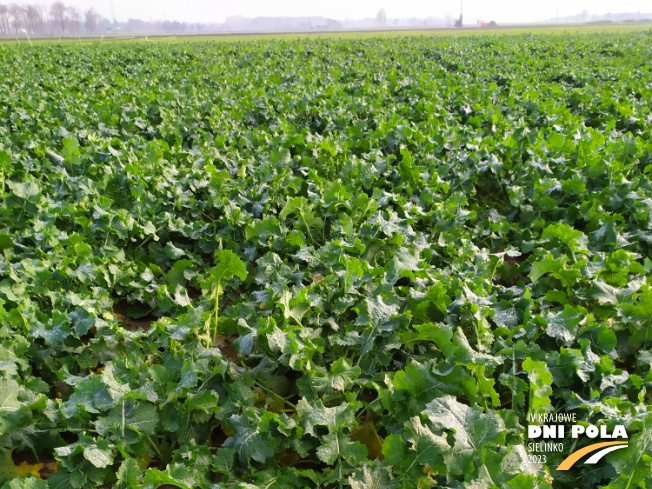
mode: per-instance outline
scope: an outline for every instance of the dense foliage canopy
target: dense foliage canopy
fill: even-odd
[[[652,35],[619,34],[338,41],[298,40],[228,44],[204,43],[0,47],[0,485],[6,488],[156,487],[166,483],[182,488],[550,488],[644,488],[651,484],[652,290]],[[626,427],[630,444],[594,465],[580,464],[565,472],[555,470],[563,458],[592,439],[564,440],[564,453],[548,453],[546,463],[533,463],[527,450],[527,413],[575,413],[580,423]]]

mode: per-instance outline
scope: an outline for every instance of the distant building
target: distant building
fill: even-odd
[[[318,16],[310,17],[263,17],[247,18],[240,16],[236,16],[227,18],[224,24],[220,26],[220,30],[233,32],[240,31],[297,31],[320,30],[332,30],[341,29],[342,25],[336,20]]]

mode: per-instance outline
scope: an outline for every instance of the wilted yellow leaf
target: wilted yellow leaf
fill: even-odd
[[[46,466],[42,463],[31,465],[24,461],[17,466],[15,465],[11,455],[13,451],[7,450],[0,450],[0,485],[8,481],[18,477],[26,477],[30,475],[40,478],[40,471]]]
[[[366,446],[368,450],[368,459],[377,459],[381,460],[384,458],[382,451],[383,440],[377,433],[373,421],[369,419],[362,424],[351,429],[351,440],[360,442]]]

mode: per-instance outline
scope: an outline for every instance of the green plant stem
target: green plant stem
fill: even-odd
[[[210,340],[210,345],[214,347],[215,346],[215,342],[217,335],[219,320],[219,282],[215,289],[215,297],[214,320],[214,329],[212,330],[212,334]]]
[[[633,479],[634,473],[636,469],[635,468],[638,464],[642,456],[645,452],[647,448],[647,444],[643,446],[643,447],[640,451],[639,455],[633,468],[629,478],[626,487],[625,485],[625,489],[629,489],[630,486]],[[643,433],[645,433],[645,421],[642,432]]]
[[[497,269],[500,263],[501,264],[504,260],[502,256],[496,263],[492,272],[491,277],[489,281],[490,286],[493,282],[494,277]]]
[[[306,227],[308,233],[312,244],[316,244],[310,230],[310,227],[309,227],[304,215],[302,211],[300,209],[299,214],[303,222]]]
[[[158,447],[158,445],[150,438],[152,437],[148,437],[146,440],[149,446],[156,452],[159,457],[160,462],[164,462],[164,458]]]
[[[377,403],[377,402],[381,400],[380,396],[378,396],[378,397],[362,408],[358,414],[356,415],[356,419],[357,419],[364,413],[368,411],[370,407]]]
[[[276,393],[270,389],[264,386],[254,379],[253,381],[255,386],[263,390],[269,394],[282,401],[286,404],[290,406],[294,409],[297,410],[297,405],[289,401],[285,398]]]

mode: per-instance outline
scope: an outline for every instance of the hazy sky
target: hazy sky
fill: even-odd
[[[352,19],[374,17],[381,8],[385,9],[388,18],[459,16],[460,0],[329,0],[325,1],[305,0],[142,0],[62,0],[67,5],[75,6],[84,12],[93,6],[103,17],[112,18],[111,1],[118,21],[125,21],[132,17],[147,20],[175,20],[191,22],[223,22],[226,17],[240,15],[248,17],[263,16],[297,16],[318,15],[338,19]],[[534,2],[525,0],[464,0],[464,19],[468,22],[479,20],[503,22],[520,22],[541,20],[578,14],[585,10],[590,14],[602,14],[610,12],[652,12],[652,0],[546,0]],[[21,4],[34,3],[49,6],[52,0],[0,0],[4,4],[14,3]]]

